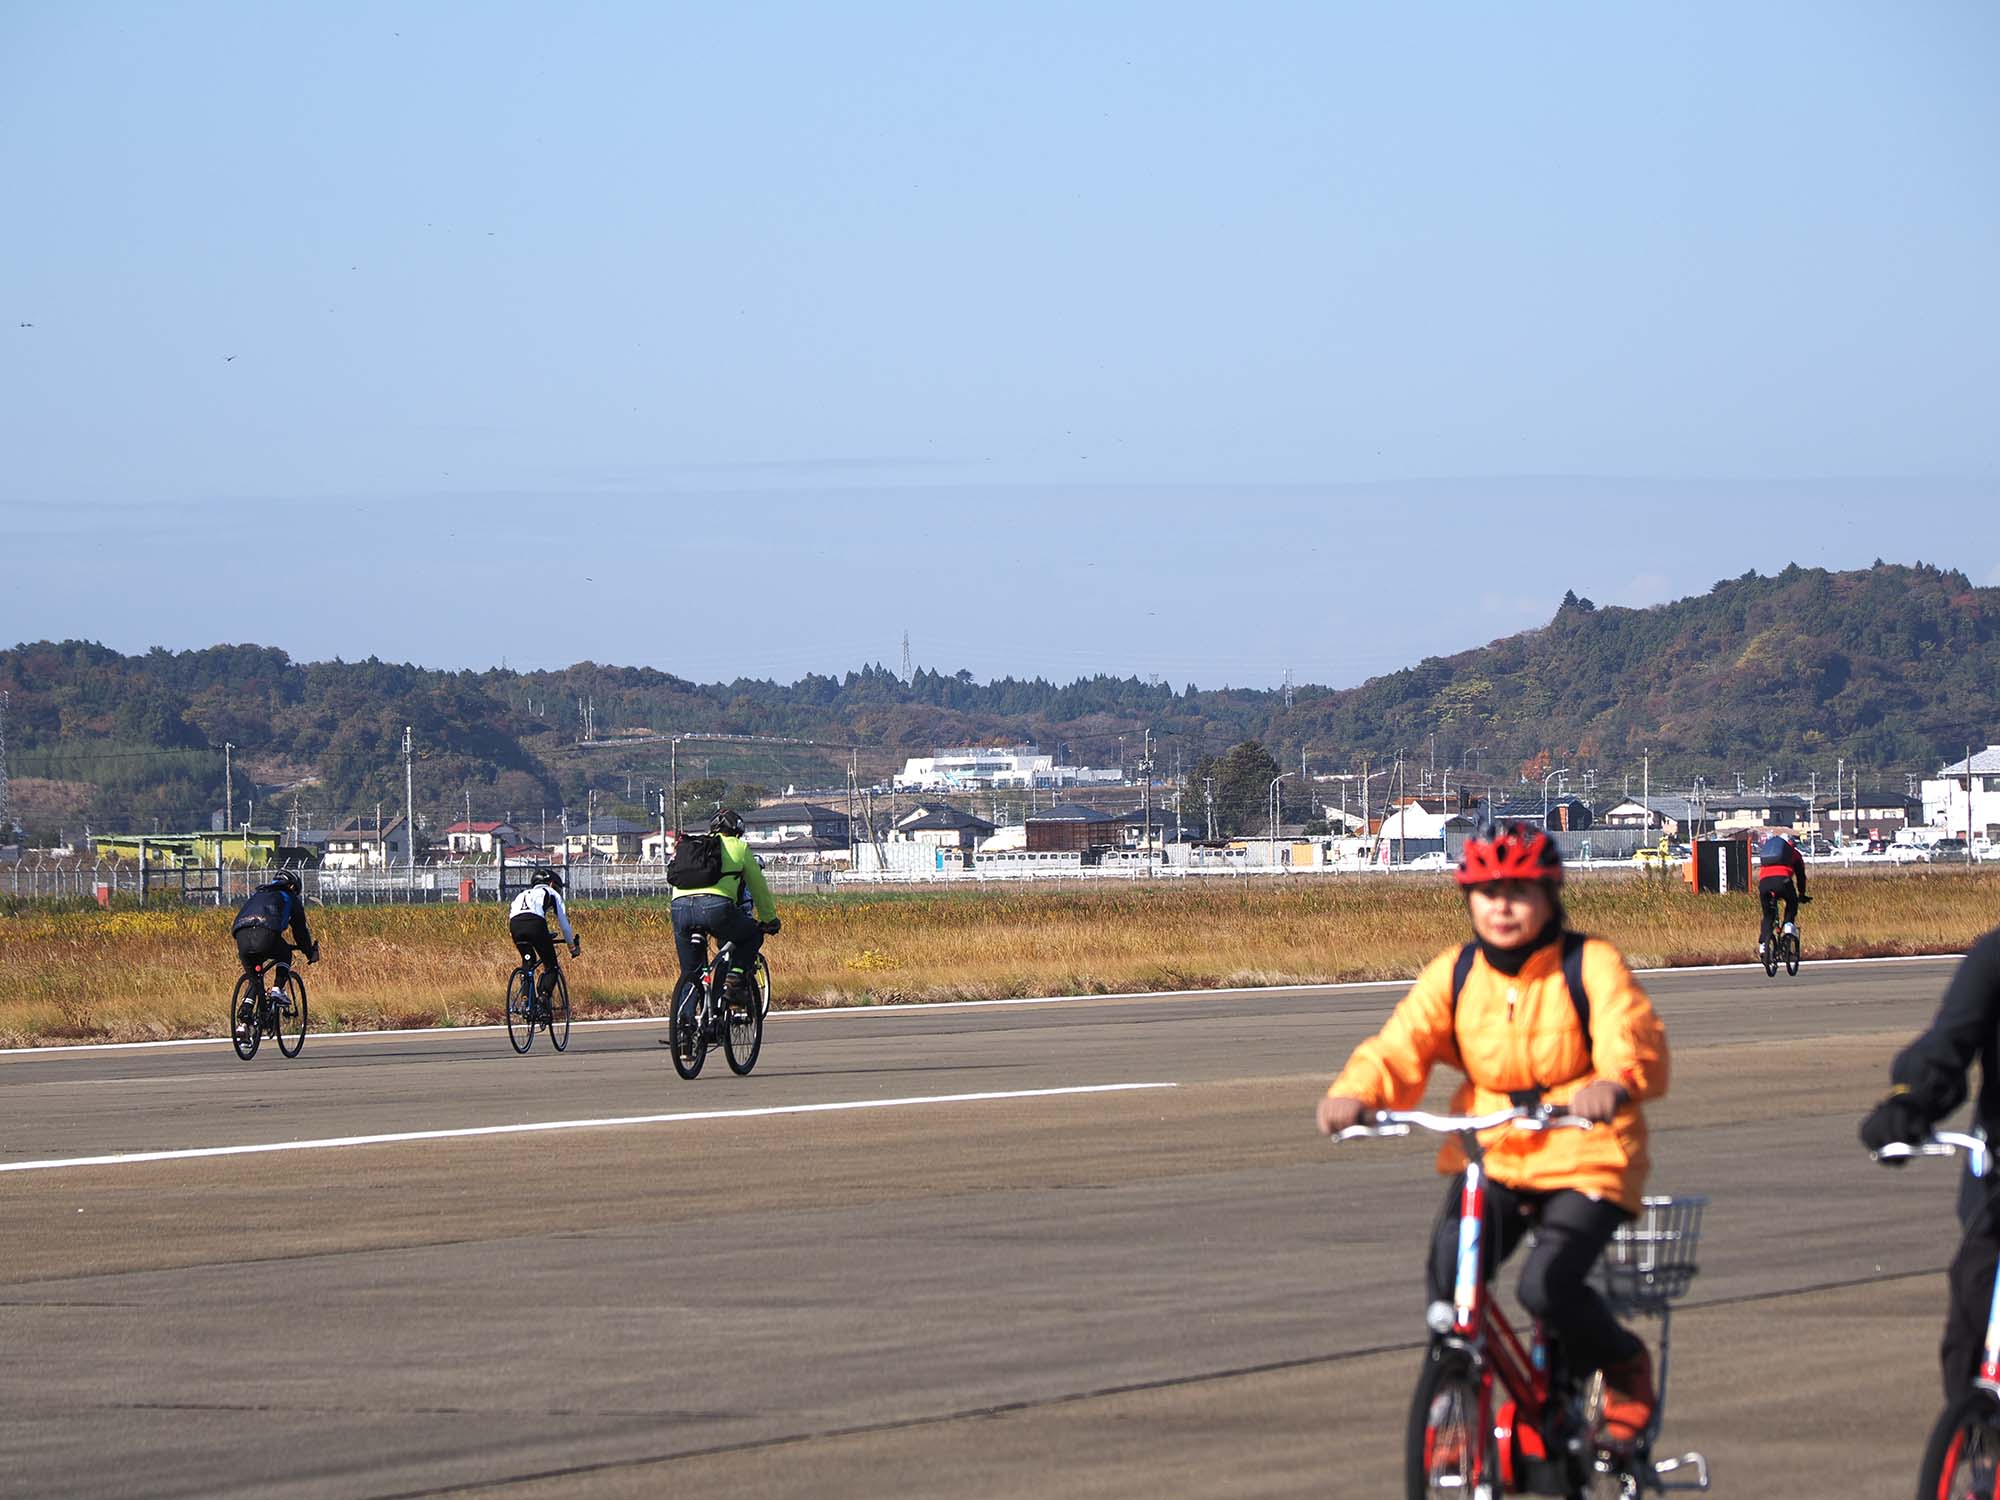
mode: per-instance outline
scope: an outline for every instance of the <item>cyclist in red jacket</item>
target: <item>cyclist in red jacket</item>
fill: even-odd
[[[1797,846],[1787,837],[1774,833],[1766,837],[1759,849],[1760,871],[1758,880],[1761,920],[1757,951],[1760,962],[1768,953],[1778,915],[1778,904],[1783,903],[1783,930],[1788,935],[1796,935],[1796,920],[1799,903],[1807,898],[1805,861]]]

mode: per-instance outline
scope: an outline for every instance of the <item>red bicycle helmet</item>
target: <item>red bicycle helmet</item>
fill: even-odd
[[[1546,831],[1514,821],[1496,829],[1483,829],[1465,842],[1456,874],[1457,884],[1468,887],[1509,880],[1538,881],[1557,886],[1563,879],[1562,858],[1556,844]]]

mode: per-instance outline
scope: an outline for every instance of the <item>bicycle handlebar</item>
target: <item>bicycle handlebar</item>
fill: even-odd
[[[1962,1132],[1940,1131],[1923,1141],[1916,1143],[1892,1142],[1870,1153],[1871,1159],[1880,1162],[1898,1161],[1918,1157],[1932,1157],[1947,1158],[1962,1154],[1970,1158],[1970,1169],[1975,1177],[1985,1177],[1991,1165],[1991,1149],[1989,1143],[1976,1136]]]
[[[1438,1134],[1477,1133],[1504,1125],[1535,1132],[1564,1128],[1591,1129],[1596,1123],[1583,1116],[1556,1112],[1545,1106],[1539,1108],[1513,1107],[1479,1116],[1449,1116],[1420,1111],[1375,1111],[1371,1123],[1354,1125],[1339,1132],[1333,1137],[1336,1143],[1352,1139],[1401,1137],[1419,1129]]]

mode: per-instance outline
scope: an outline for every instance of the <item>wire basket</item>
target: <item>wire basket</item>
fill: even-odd
[[[1709,1200],[1704,1196],[1648,1197],[1642,1200],[1642,1212],[1633,1222],[1619,1227],[1600,1260],[1599,1270],[1605,1292],[1613,1302],[1639,1309],[1656,1309],[1684,1296],[1699,1268],[1697,1258],[1703,1214]]]

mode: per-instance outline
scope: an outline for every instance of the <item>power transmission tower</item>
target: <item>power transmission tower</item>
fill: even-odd
[[[1292,710],[1294,699],[1293,681],[1291,669],[1287,667],[1284,673],[1283,689],[1284,695],[1284,706],[1287,711]]]
[[[901,666],[901,679],[906,687],[911,683],[913,676],[910,641],[907,628],[902,635]]]

